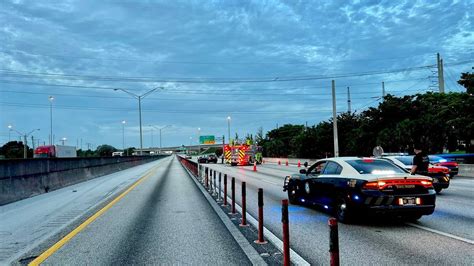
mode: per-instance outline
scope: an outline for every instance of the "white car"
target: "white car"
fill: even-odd
[[[450,184],[450,179],[449,175],[450,171],[449,168],[441,166],[437,166],[430,164],[428,170],[428,174],[433,180],[433,185],[436,192],[439,193],[444,189],[448,188]],[[385,156],[384,159],[388,160],[401,167],[409,171],[410,171],[412,167],[413,157],[415,156]]]

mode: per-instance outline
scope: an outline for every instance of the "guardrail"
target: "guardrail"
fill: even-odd
[[[227,192],[227,184],[228,174],[220,172],[203,165],[199,166],[196,162],[177,156],[178,159],[181,163],[206,190],[216,202],[223,203],[221,207],[225,209],[230,219],[236,220],[240,213],[240,222],[237,226],[241,228],[247,228],[250,224],[256,228],[257,233],[251,242],[260,245],[268,244],[267,240],[273,244],[283,255],[280,264],[285,265],[295,264],[296,265],[310,265],[306,261],[291,249],[290,245],[288,199],[282,199],[282,216],[281,216],[283,240],[279,239],[264,227],[263,196],[263,189],[259,188],[255,191],[250,191],[246,189],[246,181],[241,181],[241,205],[239,211],[236,207],[236,198],[235,200],[236,190],[235,184],[236,180],[235,177],[229,176],[231,180],[231,196]],[[335,218],[328,219],[330,241],[329,242],[329,255],[328,260],[331,266],[339,266],[339,244],[337,226],[337,222]],[[258,202],[249,202],[258,206],[258,220],[254,218],[246,212],[247,200],[247,192],[253,193],[257,193]],[[221,176],[224,176],[223,180],[224,186],[221,185]],[[245,230],[254,231],[254,229],[242,229]],[[216,184],[217,178],[219,175],[218,184]],[[227,203],[230,199],[230,204]],[[223,198],[221,202],[221,195]]]
[[[166,156],[130,156],[126,157],[74,158],[52,158],[22,159],[4,160],[0,161],[0,205],[2,205],[44,193],[81,182],[118,171],[149,162],[165,157]]]

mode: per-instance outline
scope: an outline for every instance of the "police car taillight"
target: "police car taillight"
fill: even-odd
[[[420,185],[426,188],[432,188],[432,181],[427,180],[413,179],[390,179],[392,180],[374,181],[370,181],[364,184],[362,188],[362,189],[371,190],[381,190],[386,188],[390,186],[404,186],[405,188],[408,186]]]
[[[385,182],[381,181],[375,181],[371,182],[368,182],[363,185],[363,189],[372,190],[377,190],[382,188],[385,184]]]

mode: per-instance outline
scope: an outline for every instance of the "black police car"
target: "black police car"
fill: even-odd
[[[434,212],[436,196],[432,183],[432,178],[418,175],[411,175],[399,167],[386,160],[370,158],[346,157],[340,157],[320,160],[307,169],[301,169],[299,174],[294,174],[285,178],[283,190],[288,192],[289,201],[293,204],[300,204],[317,205],[333,212],[338,220],[345,223],[350,222],[357,218],[369,215],[387,215],[402,218],[406,220],[417,220],[423,215],[429,215]]]

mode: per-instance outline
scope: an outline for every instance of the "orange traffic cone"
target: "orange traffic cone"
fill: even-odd
[[[297,167],[300,168],[301,167],[301,163],[299,159]]]
[[[287,167],[289,164],[287,159],[286,164]]]
[[[255,173],[257,170],[257,165],[256,167],[257,163],[255,162],[254,161],[253,170]]]

